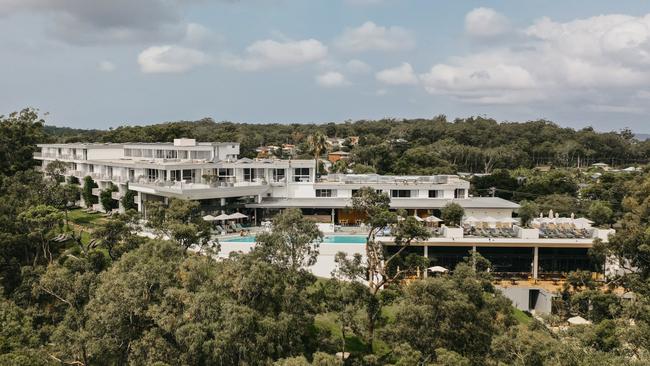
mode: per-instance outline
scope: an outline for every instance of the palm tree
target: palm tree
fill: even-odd
[[[316,176],[318,176],[319,159],[323,151],[326,151],[327,147],[327,140],[324,134],[320,132],[316,132],[308,137],[308,145],[310,146],[311,150],[314,154],[314,157],[316,161]]]

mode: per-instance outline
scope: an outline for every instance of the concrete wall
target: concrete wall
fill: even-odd
[[[543,289],[539,288],[513,287],[497,287],[503,295],[512,301],[513,305],[518,309],[524,311],[534,312],[537,314],[550,314],[552,310],[552,301],[553,295],[549,292]],[[531,308],[529,305],[531,293],[538,295],[536,301]]]

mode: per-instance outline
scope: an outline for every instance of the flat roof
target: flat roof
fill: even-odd
[[[457,203],[467,209],[487,208],[502,209],[518,209],[520,205],[497,197],[473,197],[464,199],[412,198],[392,198],[390,208],[415,209],[440,209],[452,202]],[[352,198],[326,197],[328,198],[275,198],[265,199],[260,203],[247,204],[247,207],[254,208],[288,208],[292,207],[311,208],[346,208],[352,205]]]

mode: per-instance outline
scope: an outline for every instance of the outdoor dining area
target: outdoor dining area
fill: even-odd
[[[242,225],[243,220],[247,220],[250,218],[248,216],[239,212],[236,212],[232,214],[227,214],[223,213],[217,216],[214,216],[209,214],[202,217],[205,221],[212,222],[214,231],[218,234],[223,235],[233,233],[246,233],[251,229]]]

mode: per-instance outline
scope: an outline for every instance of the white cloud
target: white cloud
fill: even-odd
[[[511,39],[510,44],[458,57],[450,58],[447,62],[434,65],[427,73],[420,75],[420,79],[427,92],[448,95],[466,102],[491,104],[518,103],[536,101],[553,101],[559,103],[590,103],[606,105],[624,105],[626,110],[634,110],[634,106],[628,106],[619,101],[628,98],[636,98],[637,91],[650,81],[650,15],[639,17],[620,15],[606,15],[564,22],[555,22],[548,18],[542,18],[519,32],[523,38]]]
[[[184,41],[191,44],[197,44],[201,43],[207,39],[212,35],[212,31],[206,27],[200,24],[196,23],[188,23],[186,26]]]
[[[142,51],[138,56],[137,60],[140,66],[142,72],[149,73],[176,73],[185,72],[195,67],[207,63],[209,59],[206,54],[199,50],[172,45],[165,45],[161,46],[152,46]]]
[[[376,79],[381,82],[386,84],[395,85],[409,85],[416,84],[418,80],[411,65],[405,62],[399,66],[394,68],[385,69],[376,73]]]
[[[481,7],[474,9],[467,14],[465,18],[465,30],[468,35],[478,38],[486,38],[499,36],[506,33],[510,30],[510,24],[508,19],[503,15],[490,8]]]
[[[388,90],[383,88],[381,89],[379,89],[375,91],[375,95],[380,96],[384,96],[388,94]]]
[[[293,66],[323,60],[327,57],[328,51],[327,47],[317,40],[313,39],[280,42],[273,40],[267,40],[257,41],[252,44],[246,49],[245,56],[230,56],[223,58],[226,64],[242,70],[250,71],[254,71],[277,67]]]
[[[107,72],[111,72],[115,70],[116,68],[115,64],[107,60],[102,60],[104,61],[99,62],[98,67],[100,71]]]
[[[364,62],[360,60],[356,59],[352,59],[346,63],[345,68],[351,72],[361,74],[370,72],[372,70],[371,66]]]
[[[342,73],[330,71],[323,74],[317,76],[316,79],[317,84],[321,86],[330,88],[334,87],[338,87],[345,86],[350,84]]]
[[[377,25],[371,21],[367,21],[357,28],[346,28],[341,36],[335,42],[336,46],[341,49],[350,52],[360,52],[373,50],[382,51],[393,51],[409,49],[415,47],[415,40],[411,32],[404,28],[397,26],[386,27]]]

